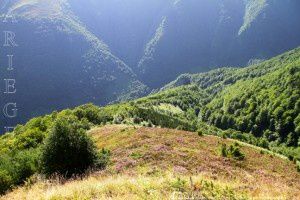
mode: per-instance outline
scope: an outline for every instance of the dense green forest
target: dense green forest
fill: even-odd
[[[264,62],[243,69],[223,68],[206,73],[190,75],[186,74],[179,77],[156,93],[146,97],[128,102],[100,107],[90,104],[80,106],[73,109],[67,109],[59,112],[55,111],[48,115],[34,118],[24,125],[18,125],[12,133],[8,133],[0,137],[0,191],[4,192],[13,185],[21,184],[29,177],[35,173],[41,171],[41,152],[44,147],[45,140],[57,125],[58,121],[65,125],[67,120],[72,118],[72,127],[78,127],[82,130],[87,130],[93,127],[108,124],[128,124],[146,126],[166,127],[192,131],[237,139],[252,144],[280,153],[288,157],[291,161],[300,162],[300,156],[299,138],[300,132],[300,50],[299,48]]]

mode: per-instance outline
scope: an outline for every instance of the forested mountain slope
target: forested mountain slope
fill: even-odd
[[[233,129],[250,133],[257,137],[265,138],[271,145],[283,143],[289,146],[293,146],[297,147],[299,145],[300,127],[299,121],[300,113],[299,107],[300,103],[300,48],[294,50],[257,65],[241,69],[220,69],[206,73],[192,75],[186,74],[181,76],[163,88],[163,93],[167,93],[171,88],[181,86],[172,90],[185,90],[190,87],[194,87],[197,92],[201,94],[204,98],[193,98],[184,106],[188,107],[192,101],[192,106],[197,105],[198,120],[217,126],[222,129]],[[198,97],[199,95],[193,94],[194,97]]]
[[[146,46],[144,55],[138,65],[142,72],[141,76],[145,83],[155,88],[162,84],[173,79],[174,76],[187,72],[202,72],[214,68],[222,66],[245,66],[246,64],[264,60],[299,46],[299,39],[297,39],[300,32],[299,22],[300,16],[297,9],[300,5],[298,1],[256,0],[245,0],[247,1],[233,0],[224,1],[218,0],[194,0],[186,1],[182,0],[175,3],[173,8],[162,19],[152,39]]]
[[[19,108],[18,120],[13,121],[2,118],[1,121],[10,126],[25,121],[31,117],[47,113],[54,109],[61,109],[91,102],[101,106],[114,101],[131,99],[143,96],[152,90],[161,87],[183,73],[195,73],[204,72],[219,66],[244,66],[248,63],[256,63],[296,47],[300,45],[299,0],[278,1],[274,0],[180,0],[151,0],[88,0],[84,1],[66,0],[5,0],[0,2],[0,13],[2,21],[6,12],[16,15],[18,23],[1,23],[1,30],[11,30],[15,32],[18,48],[1,48],[0,66],[7,66],[7,54],[14,53],[14,61],[15,71],[9,73],[2,67],[0,73],[1,77],[14,77],[17,81],[18,92],[14,98],[5,97],[0,100],[2,105],[11,100],[17,101]],[[2,44],[4,37],[0,37]]]

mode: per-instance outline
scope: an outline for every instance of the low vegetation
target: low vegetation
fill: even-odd
[[[300,197],[300,175],[295,169],[295,165],[291,162],[267,151],[263,154],[255,147],[242,143],[238,145],[240,150],[245,156],[244,160],[222,157],[219,152],[221,144],[237,146],[233,140],[207,135],[200,137],[195,133],[171,129],[122,125],[108,125],[92,129],[88,133],[94,140],[98,149],[105,147],[111,149],[111,161],[104,171],[88,174],[82,177],[65,180],[59,177],[50,181],[38,177],[30,183],[16,189],[6,195],[1,199],[59,199],[143,199],[169,199],[174,195],[182,195],[189,196],[196,195],[210,199],[265,199],[296,199]]]
[[[221,149],[221,155],[224,157],[231,157],[238,160],[242,160],[246,157],[245,156],[242,152],[241,153],[240,146],[236,141],[234,144],[235,145],[230,145],[227,149],[227,145],[226,144],[222,144]]]
[[[114,199],[118,200],[131,199],[135,200],[142,199],[149,199],[151,200],[176,198],[183,196],[190,197],[194,196],[217,200],[232,199],[247,199],[245,195],[237,194],[233,188],[234,184],[231,185],[222,183],[199,176],[192,176],[193,186],[190,185],[190,176],[173,177],[177,174],[163,173],[158,176],[140,176],[134,177],[126,175],[116,175],[108,177],[91,176],[84,180],[75,180],[68,182],[63,185],[59,183],[49,183],[41,181],[33,185],[30,190],[28,190],[21,188],[3,198],[20,200],[21,199],[39,199],[43,200],[50,199],[62,200],[85,199],[94,199],[96,198],[100,200]],[[201,193],[196,189],[201,189]]]

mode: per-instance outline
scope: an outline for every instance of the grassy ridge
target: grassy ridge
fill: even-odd
[[[241,144],[241,149],[245,154],[245,160],[240,161],[229,158],[225,158],[220,155],[220,148],[222,144],[231,144],[235,141],[211,136],[204,136],[200,137],[195,133],[176,130],[128,126],[124,125],[110,125],[93,129],[89,133],[95,140],[99,148],[106,147],[112,150],[112,162],[104,172],[89,175],[82,180],[78,179],[71,180],[62,184],[58,182],[50,182],[39,180],[35,183],[22,187],[3,197],[2,199],[29,199],[33,198],[44,199],[128,199],[169,199],[174,193],[197,194],[210,199],[236,199],[265,198],[298,199],[299,195],[300,176],[294,169],[294,165],[286,159],[282,159],[270,153],[261,151],[251,146]]]

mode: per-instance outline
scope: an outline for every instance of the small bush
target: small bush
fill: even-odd
[[[187,182],[184,180],[180,178],[177,178],[176,180],[171,183],[171,187],[180,192],[184,192],[185,190],[185,189]]]
[[[266,138],[262,138],[260,139],[259,140],[257,146],[267,149],[269,149],[269,144]]]
[[[64,117],[56,120],[52,131],[49,136],[46,140],[45,145],[42,151],[41,162],[43,174],[44,173],[49,176],[53,174],[59,174],[68,178],[76,174],[80,174],[84,173],[87,169],[92,168],[104,168],[107,162],[109,152],[103,149],[99,154],[91,138],[87,136],[86,132],[76,117],[70,117],[68,118]]]
[[[152,124],[151,120],[148,120],[147,126],[149,127],[153,127],[153,122]]]
[[[110,150],[103,148],[102,149],[99,153],[98,153],[96,161],[95,159],[95,163],[94,163],[96,168],[100,169],[104,169],[109,162],[111,154]]]
[[[142,119],[136,116],[134,116],[132,120],[134,124],[140,124],[142,121]]]
[[[98,107],[92,104],[87,104],[76,108],[73,112],[75,116],[77,116],[79,120],[85,119],[89,122],[95,124],[101,124],[102,122],[106,123],[109,119],[111,117],[105,114],[107,113],[102,112],[102,110]]]
[[[2,194],[7,190],[8,190],[13,183],[12,177],[8,174],[10,173],[5,170],[1,170],[0,168],[0,194]]]
[[[224,157],[231,157],[238,160],[242,160],[246,157],[245,156],[242,152],[241,153],[240,146],[239,144],[235,142],[233,145],[231,145],[227,148],[226,144],[222,144],[221,149],[221,155]]]
[[[239,160],[243,160],[245,157],[245,155],[241,152],[240,147],[238,143],[234,143],[234,145],[230,145],[229,150],[229,154],[234,158]]]
[[[138,152],[134,152],[129,156],[134,159],[139,159],[143,157],[144,156],[140,153]]]
[[[121,115],[118,114],[114,116],[113,120],[113,124],[122,124],[123,120],[124,122],[124,117]]]
[[[294,159],[294,156],[292,155],[288,155],[288,159],[291,161],[295,160]]]
[[[224,139],[227,139],[228,137],[228,136],[225,132],[221,132],[223,133],[220,133],[220,137]]]
[[[221,154],[223,157],[227,157],[228,156],[227,153],[227,148],[226,144],[222,144],[221,149]]]
[[[296,168],[299,173],[300,171],[300,162],[296,162]]]
[[[198,137],[199,135],[200,137],[203,136],[203,132],[201,130],[197,130]]]

